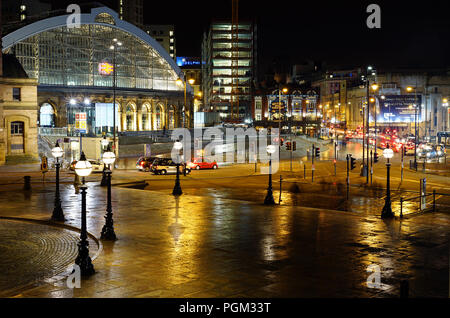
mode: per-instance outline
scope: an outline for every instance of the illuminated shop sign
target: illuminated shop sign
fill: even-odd
[[[188,57],[177,57],[177,58],[176,62],[179,67],[188,66],[200,66],[201,64],[201,63],[200,59]]]

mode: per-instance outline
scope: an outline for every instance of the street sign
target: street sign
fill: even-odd
[[[87,132],[87,114],[85,113],[76,113],[75,116],[75,130],[80,133],[86,134]]]

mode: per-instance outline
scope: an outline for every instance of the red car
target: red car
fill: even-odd
[[[218,164],[214,161],[215,162],[211,162],[207,160],[203,160],[203,162],[201,158],[194,158],[192,162],[189,162],[187,166],[192,169],[200,170],[201,169],[218,169]]]

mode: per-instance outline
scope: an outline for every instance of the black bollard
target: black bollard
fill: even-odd
[[[31,191],[31,176],[24,176],[24,186],[23,190],[26,191]]]

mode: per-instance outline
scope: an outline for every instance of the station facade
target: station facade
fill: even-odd
[[[193,89],[187,84],[185,99],[184,88],[184,75],[173,60],[160,44],[144,31],[129,23],[120,19],[117,13],[106,7],[92,8],[90,13],[82,13],[78,26],[70,24],[70,16],[66,15],[51,17],[25,26],[8,34],[3,37],[3,52],[13,54],[18,59],[30,79],[37,79],[37,126],[43,128],[66,128],[68,137],[77,135],[75,127],[75,113],[85,113],[87,118],[87,136],[97,137],[103,134],[112,135],[115,115],[116,132],[137,131],[168,130],[182,126],[193,127]],[[112,107],[115,94],[116,108]],[[116,80],[114,85],[114,69],[116,73]],[[115,43],[117,49],[110,49]],[[119,41],[122,45],[117,47]]]

